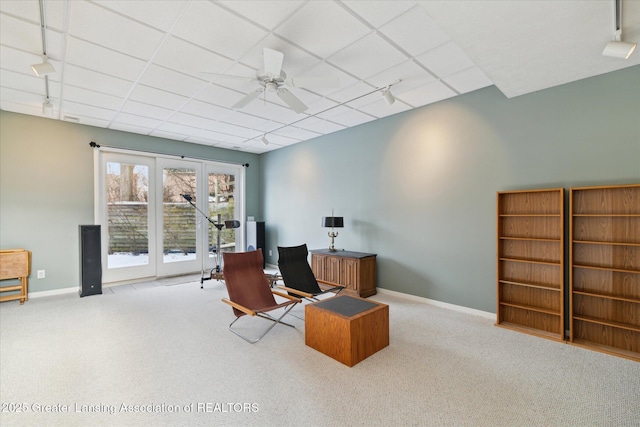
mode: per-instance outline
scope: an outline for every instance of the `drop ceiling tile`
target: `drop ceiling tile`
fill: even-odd
[[[4,0],[0,2],[0,13],[13,15],[22,19],[30,21],[39,25],[40,19],[38,2],[18,1],[8,1]]]
[[[411,59],[367,79],[368,82],[378,87],[385,87],[390,84],[395,83],[393,86],[394,90],[397,88],[404,90],[415,87],[421,86],[425,84],[437,80],[434,76],[414,61],[414,59]],[[395,84],[399,80],[401,81]]]
[[[198,144],[211,146],[215,146],[218,142],[219,141],[209,139],[199,133],[198,134],[190,136],[184,140],[186,142]]]
[[[454,42],[450,41],[416,57],[416,60],[423,65],[438,77],[442,78],[474,66],[471,60]]]
[[[395,94],[396,98],[407,103],[413,107],[417,107],[433,103],[455,96],[457,94],[448,87],[439,81],[437,81],[420,87],[408,90],[401,93]]]
[[[292,139],[305,140],[314,138],[321,135],[320,133],[314,132],[299,128],[293,127],[289,127],[280,129],[268,135],[277,135],[287,137]]]
[[[223,134],[218,132],[202,129],[187,139],[196,139],[214,142],[217,143],[224,142],[229,135]]]
[[[129,99],[152,105],[161,105],[166,108],[172,110],[178,109],[189,100],[188,98],[180,95],[143,85],[136,85],[130,94]]]
[[[0,109],[17,113],[35,116],[42,116],[42,103],[40,102],[39,104],[35,102],[31,103],[15,102],[8,99],[4,99],[0,103]]]
[[[301,122],[294,126],[297,127],[320,134],[326,134],[335,132],[341,130],[343,130],[347,127],[342,125],[332,122],[314,117],[311,117]]]
[[[321,95],[327,95],[357,83],[360,79],[355,78],[336,67],[323,61],[304,71],[301,77],[328,77],[337,78],[339,81],[339,85],[337,88],[327,89],[316,89],[314,92]]]
[[[2,100],[5,102],[19,104],[31,104],[39,109],[41,115],[42,104],[44,100],[44,94],[40,94],[18,90],[12,88],[2,87],[1,86],[0,91],[2,95]]]
[[[357,110],[352,109],[348,109],[348,110],[335,115],[331,116],[329,120],[337,123],[347,127],[357,126],[357,125],[371,121],[376,119],[376,117],[362,112]]]
[[[180,141],[186,138],[186,135],[175,133],[169,131],[165,131],[157,129],[154,129],[149,135],[154,137],[175,140]]]
[[[35,94],[45,94],[45,84],[43,79],[39,78],[32,74],[30,75],[16,72],[10,70],[0,69],[0,91],[7,87],[15,90],[29,92]]]
[[[371,91],[374,89],[370,89],[368,94],[345,104],[344,105],[351,108],[360,110],[362,106],[367,105],[378,100],[382,99],[382,91],[378,90],[374,92]]]
[[[275,28],[302,6],[306,2],[297,0],[275,1],[240,1],[235,0],[231,1],[219,1],[221,5],[233,11],[237,14],[241,15],[258,24],[271,30]]]
[[[333,2],[311,1],[306,4],[275,30],[276,34],[300,46],[320,57],[327,57],[349,45],[369,33],[370,29],[349,12]]]
[[[113,123],[117,123],[121,124],[130,125],[138,127],[154,129],[161,125],[163,122],[160,120],[145,117],[128,113],[121,112],[113,119]]]
[[[383,25],[410,9],[416,5],[415,1],[402,1],[398,0],[392,1],[369,1],[369,2],[358,0],[356,1],[342,1],[345,5],[359,15],[374,27],[377,28]]]
[[[124,105],[121,110],[122,113],[128,113],[142,117],[153,118],[161,120],[166,120],[170,117],[174,110],[166,109],[155,105],[151,105],[135,101],[129,100]]]
[[[78,66],[89,70],[98,71],[102,73],[128,80],[135,81],[142,72],[145,66],[145,62],[139,59],[104,48],[70,36],[67,41],[67,46],[66,63]]]
[[[85,125],[97,127],[102,128],[106,128],[109,124],[109,120],[104,120],[78,115],[73,116],[78,121],[73,120],[68,116],[63,116],[61,119],[64,121],[68,121],[74,123],[79,123]]]
[[[152,129],[125,123],[120,123],[116,122],[110,124],[109,127],[111,129],[132,133],[145,135],[149,135]]]
[[[64,1],[43,1],[45,12],[45,22],[48,29],[52,29],[58,32],[64,32],[66,25],[67,11],[68,3]],[[39,14],[39,10],[38,10],[35,21],[39,24],[40,23]],[[0,3],[4,3],[4,1],[0,2]],[[25,3],[31,3],[30,1]]]
[[[139,82],[144,85],[159,89],[190,98],[200,92],[207,85],[204,81],[157,65],[150,65],[146,70]]]
[[[450,40],[449,38],[428,15],[425,10],[417,6],[380,28],[379,31],[389,38],[412,56],[418,55],[426,51],[434,48]]]
[[[375,33],[367,36],[359,40],[355,43],[328,58],[329,62],[359,78],[363,79],[377,74],[401,63],[407,59],[406,55],[388,43],[381,37]]]
[[[265,125],[268,121],[262,118],[255,116],[243,113],[239,111],[236,111],[226,117],[224,121],[227,123],[235,124],[244,127],[255,129]]]
[[[245,52],[266,36],[267,32],[217,5],[212,3],[199,1],[190,3],[173,30],[173,34],[208,49],[213,49],[229,58],[238,58],[238,52]]]
[[[40,25],[24,21],[4,14],[0,14],[0,39],[3,45],[10,46],[14,48],[32,53],[42,54],[42,41],[40,33]]]
[[[92,3],[77,1],[70,1],[69,34],[78,38],[145,60],[149,60],[162,41],[164,34],[159,31]],[[115,27],[118,31],[112,31]]]
[[[192,99],[180,109],[181,112],[201,117],[207,118],[213,120],[223,120],[233,112],[230,110],[198,100]]]
[[[362,97],[371,92],[375,90],[376,88],[372,86],[361,81],[360,81],[352,85],[339,90],[331,94],[328,98],[337,102],[338,103],[344,103],[348,102],[353,100],[354,103],[357,102],[357,98]],[[350,102],[349,105],[353,106],[355,105]]]
[[[336,102],[326,98],[319,98],[318,100],[312,103],[308,104],[309,108],[305,113],[311,115],[315,115],[337,107],[339,104]]]
[[[269,133],[266,137],[270,143],[269,145],[287,146],[292,145],[301,141],[301,139],[280,135],[276,133]]]
[[[183,139],[189,136],[197,133],[200,129],[195,127],[187,126],[169,121],[159,126],[154,132],[169,132],[176,135],[179,135],[179,137],[173,139]]]
[[[220,85],[218,84],[212,83],[206,85],[203,90],[202,90],[195,95],[195,99],[223,107],[230,107],[245,96],[245,92],[239,92]]]
[[[64,94],[65,100],[81,104],[97,106],[111,110],[116,110],[120,109],[123,103],[123,99],[119,97],[113,96],[98,92],[70,85],[64,85]]]
[[[154,63],[198,78],[205,79],[201,72],[224,73],[233,63],[233,61],[196,45],[174,37],[169,37],[162,46],[154,58]]]
[[[460,93],[465,93],[489,86],[493,84],[480,69],[476,67],[473,67],[468,69],[444,78],[443,80],[450,85]]]
[[[402,112],[410,110],[412,107],[397,99],[394,103],[390,105],[383,99],[379,99],[365,106],[360,107],[359,110],[370,115],[380,118],[388,116]]]
[[[61,112],[63,115],[76,116],[84,116],[92,118],[110,121],[116,115],[116,111],[95,106],[78,103],[65,100],[61,106]]]
[[[239,111],[241,111],[256,116],[282,123],[289,123],[298,120],[304,116],[304,115],[296,113],[292,110],[282,105],[271,102],[265,103],[261,98],[253,101]],[[276,101],[278,97],[273,94],[269,94],[268,99],[272,101]],[[297,91],[295,95],[301,95]]]
[[[40,55],[29,53],[6,46],[0,44],[0,68],[8,70],[36,77],[35,76],[30,67],[31,64],[39,63],[42,59]]]
[[[188,114],[182,112],[178,112],[171,116],[170,122],[199,129],[215,129],[215,127],[218,122],[204,117]]]
[[[223,122],[219,122],[216,127],[216,130],[221,133],[234,136],[241,138],[247,139],[255,137],[261,134],[261,132],[247,128]]]
[[[103,7],[117,12],[130,18],[146,24],[152,27],[157,28],[163,31],[168,31],[174,23],[182,10],[189,1],[183,0],[165,0],[154,2],[151,8],[148,0],[130,0],[124,1],[102,0],[93,0],[93,2]]]
[[[83,88],[119,97],[125,97],[129,92],[133,84],[131,81],[111,76],[98,72],[67,64],[65,67],[65,82],[69,82],[74,86]]]

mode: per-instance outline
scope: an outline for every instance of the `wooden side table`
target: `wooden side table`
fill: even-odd
[[[0,296],[0,302],[15,300],[19,300],[22,305],[28,298],[28,277],[30,273],[30,252],[23,249],[10,249],[8,250],[0,250],[0,280],[13,279],[19,279],[21,283],[18,285],[12,285],[0,287],[0,292],[11,292],[20,291],[16,293],[10,295]]]
[[[356,364],[380,350],[389,345],[389,306],[385,304],[350,296],[338,296],[305,306],[305,344],[350,367]]]

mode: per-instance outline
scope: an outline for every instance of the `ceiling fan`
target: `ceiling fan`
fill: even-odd
[[[286,87],[292,87],[312,89],[320,89],[335,88],[339,87],[339,81],[337,77],[310,77],[288,78],[282,67],[284,56],[283,52],[267,48],[263,48],[263,69],[258,72],[255,78],[251,78],[221,74],[211,73],[204,73],[225,78],[240,78],[258,82],[259,86],[255,91],[251,92],[234,104],[232,108],[241,109],[263,93],[271,92],[276,94],[287,106],[297,113],[301,113],[309,108]]]

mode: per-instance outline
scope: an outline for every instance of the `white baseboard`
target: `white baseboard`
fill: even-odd
[[[496,314],[484,311],[462,306],[452,304],[430,299],[426,298],[403,293],[378,287],[377,292],[401,298],[408,299],[455,311],[461,312],[490,319],[495,321],[496,318]]]
[[[79,292],[79,287],[70,287],[68,288],[64,288],[47,291],[31,292],[28,293],[28,299],[52,296]]]

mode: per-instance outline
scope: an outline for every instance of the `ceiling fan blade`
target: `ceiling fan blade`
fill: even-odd
[[[277,95],[293,110],[297,113],[302,113],[309,108],[299,99],[289,91],[283,88],[277,89]]]
[[[267,48],[263,48],[264,73],[273,77],[279,77],[281,73],[284,55],[283,53],[272,49]]]
[[[263,89],[258,89],[257,91],[251,92],[237,102],[232,106],[232,108],[237,109],[243,108],[245,106],[250,102],[259,96],[263,91]]]
[[[291,86],[295,87],[313,89],[328,89],[339,88],[339,79],[336,77],[300,77],[296,78],[293,78],[289,80]]]

